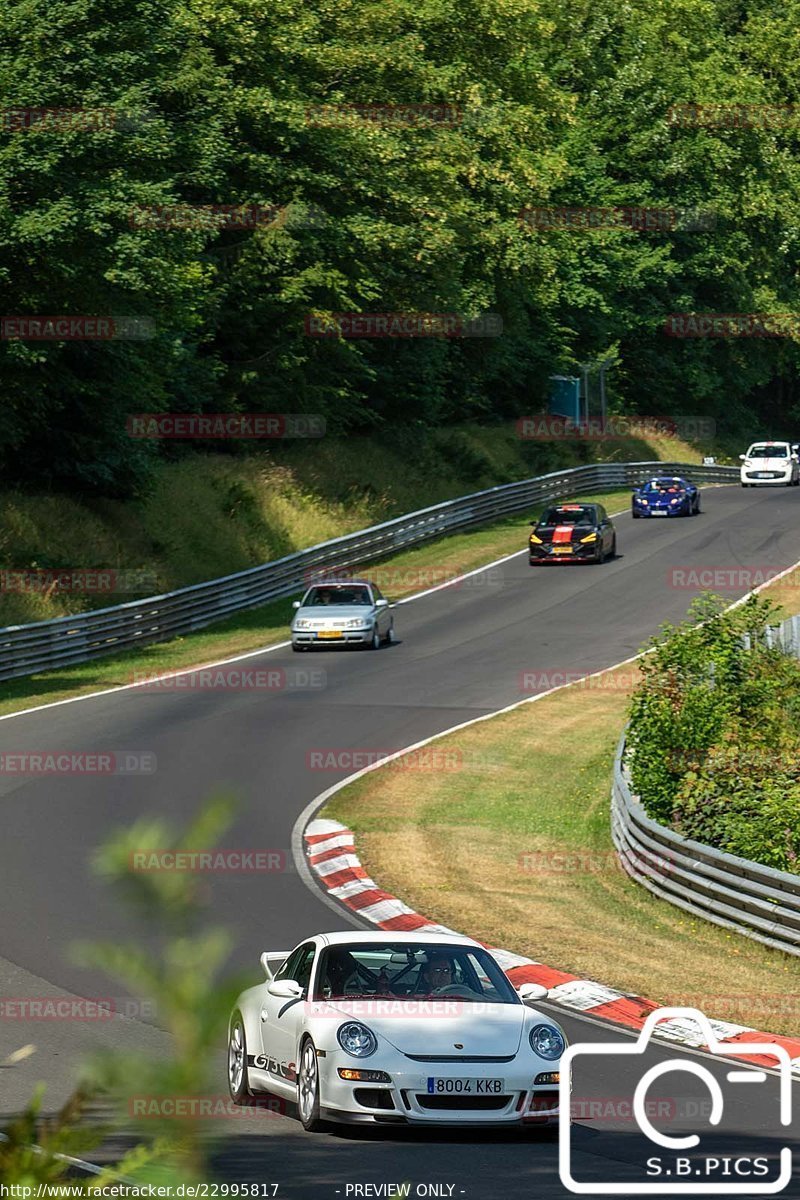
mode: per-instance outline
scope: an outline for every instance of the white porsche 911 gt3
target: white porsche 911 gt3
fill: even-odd
[[[228,1076],[232,1099],[242,1105],[257,1093],[268,1092],[297,1103],[301,1122],[311,1132],[327,1120],[419,1124],[534,1124],[556,1127],[558,1118],[559,1061],[567,1042],[558,1024],[528,1005],[547,996],[545,987],[524,983],[516,991],[491,953],[471,938],[437,933],[349,932],[313,936],[290,952],[265,952],[260,958],[267,980],[240,994],[229,1023]]]

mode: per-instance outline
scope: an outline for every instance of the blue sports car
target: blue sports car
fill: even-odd
[[[632,498],[632,518],[690,516],[700,513],[700,492],[696,486],[679,477],[655,477],[634,490]]]

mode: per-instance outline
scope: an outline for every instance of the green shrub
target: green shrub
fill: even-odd
[[[800,662],[765,644],[764,629],[776,619],[771,603],[754,597],[738,608],[721,614],[718,600],[707,597],[696,604],[686,624],[664,627],[642,665],[643,681],[631,704],[629,739],[632,784],[651,817],[702,843],[784,870],[795,871],[800,857],[800,689]],[[750,648],[745,648],[741,635],[750,634]]]

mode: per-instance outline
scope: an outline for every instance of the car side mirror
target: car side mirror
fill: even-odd
[[[267,990],[270,995],[280,998],[291,999],[298,999],[302,997],[304,989],[297,981],[288,979],[283,979],[279,980],[273,980],[268,986]]]
[[[791,448],[793,453],[796,453],[800,452],[800,444],[792,444]]]
[[[375,600],[375,605],[377,608],[388,607],[390,602],[384,598]]]
[[[301,602],[297,600],[294,600],[292,606],[295,609],[299,609],[301,606]]]
[[[745,461],[746,457],[746,455],[745,454],[741,454],[738,456],[741,461]]]
[[[524,1003],[539,1001],[545,999],[548,994],[548,989],[542,985],[533,983],[522,983],[517,990],[520,998]]]

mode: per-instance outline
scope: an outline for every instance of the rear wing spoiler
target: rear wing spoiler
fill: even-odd
[[[260,959],[261,964],[266,976],[267,980],[271,980],[276,972],[289,956],[292,951],[266,951],[261,954]]]

